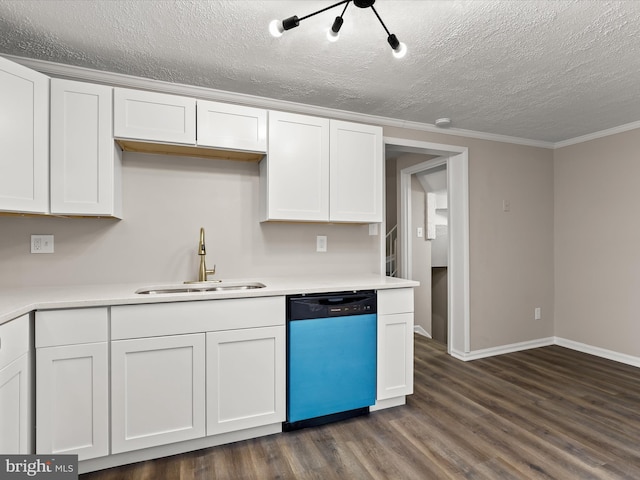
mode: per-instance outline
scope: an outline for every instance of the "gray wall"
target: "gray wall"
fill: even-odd
[[[640,203],[640,128],[631,131],[559,149],[555,152],[555,295],[556,335],[563,338],[633,356],[640,357],[640,225],[638,210]]]
[[[553,150],[434,133],[413,131],[404,128],[384,127],[384,136],[469,147],[470,260],[470,345],[472,351],[487,348],[550,337],[554,335],[553,301],[554,297],[553,249],[553,174]],[[511,211],[506,213],[501,210],[504,198],[510,201]],[[542,320],[534,320],[534,307],[541,307]]]

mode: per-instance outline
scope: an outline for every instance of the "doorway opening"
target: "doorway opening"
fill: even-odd
[[[463,358],[469,349],[469,261],[468,182],[468,155],[466,147],[461,147],[385,137],[386,207],[384,231],[387,235],[381,248],[383,252],[382,269],[389,275],[421,281],[421,285],[415,292],[416,331],[446,341],[449,354]],[[442,316],[445,311],[446,321]]]

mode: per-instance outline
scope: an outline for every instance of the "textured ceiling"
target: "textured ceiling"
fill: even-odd
[[[338,43],[329,43],[324,36],[341,7],[302,21],[299,26],[276,40],[266,31],[270,19],[302,16],[330,5],[332,1],[232,1],[0,0],[0,53],[73,65],[404,120],[433,124],[438,117],[451,117],[456,128],[550,142],[558,142],[640,120],[640,1],[549,1],[458,1],[380,0],[374,5],[390,31],[408,46],[408,55],[400,61],[392,57],[383,29],[371,10],[348,6]]]

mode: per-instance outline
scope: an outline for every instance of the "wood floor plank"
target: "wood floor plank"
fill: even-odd
[[[512,479],[517,480],[605,480],[640,479],[640,369],[556,346],[551,346],[467,362],[449,356],[444,345],[416,335],[414,394],[408,397],[406,405],[338,423],[260,438],[82,475],[81,480],[270,480],[275,479],[290,480],[372,480],[452,480],[463,479],[486,480]]]

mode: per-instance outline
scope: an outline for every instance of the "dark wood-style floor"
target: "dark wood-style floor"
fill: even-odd
[[[640,479],[640,369],[553,346],[464,363],[447,355],[444,346],[434,341],[416,336],[415,392],[404,406],[373,413],[368,416],[326,426],[281,434],[83,475],[81,480],[147,479],[151,480],[174,479],[252,479],[259,480],[282,479],[492,479]]]

